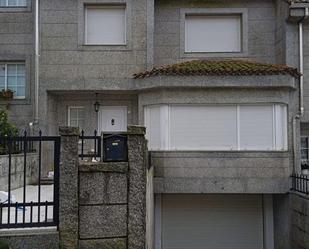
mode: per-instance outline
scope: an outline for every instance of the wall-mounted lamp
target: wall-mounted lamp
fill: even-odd
[[[94,104],[95,111],[96,113],[99,112],[100,106],[100,102],[98,100],[98,93],[95,93],[96,97],[96,100]]]

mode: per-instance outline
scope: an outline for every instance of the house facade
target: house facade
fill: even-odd
[[[21,128],[33,132],[39,129],[45,134],[54,135],[58,133],[58,127],[63,125],[76,126],[90,134],[95,130],[99,132],[125,132],[127,125],[145,125],[147,130],[148,147],[151,152],[151,165],[154,169],[154,200],[150,205],[153,209],[153,228],[148,246],[155,249],[232,248],[257,249],[288,248],[289,234],[286,228],[287,215],[283,210],[287,201],[287,194],[290,189],[290,174],[301,171],[301,164],[305,165],[308,154],[309,119],[308,52],[309,27],[307,20],[309,1],[257,0],[213,1],[169,0],[0,0],[0,89],[15,91],[13,99],[1,99],[0,106],[8,110],[11,118]]]

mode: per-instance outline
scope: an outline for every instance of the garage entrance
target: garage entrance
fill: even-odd
[[[161,202],[161,248],[164,249],[258,249],[263,249],[263,200],[261,195],[178,195],[162,195]]]

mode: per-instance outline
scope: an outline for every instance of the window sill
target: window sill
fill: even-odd
[[[14,7],[10,6],[8,7],[0,7],[0,13],[3,12],[7,13],[14,12],[31,12],[31,10],[30,6],[26,6],[22,7],[23,6]]]
[[[128,44],[110,45],[101,45],[87,44],[83,44],[78,47],[82,50],[95,51],[131,51],[131,49],[128,45]]]
[[[238,58],[243,57],[247,57],[247,52],[243,52],[243,51],[241,52],[183,52],[181,56],[183,58],[233,58],[237,57]]]
[[[9,100],[1,99],[0,100],[0,106],[7,105],[29,105],[31,104],[30,99],[24,98],[14,98]]]

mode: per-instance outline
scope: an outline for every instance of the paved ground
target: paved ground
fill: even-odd
[[[28,185],[26,188],[26,202],[38,202],[38,186],[32,185]],[[41,185],[41,202],[49,201],[53,201],[53,185]],[[23,203],[23,188],[18,188],[20,189],[13,190],[11,194],[13,195],[14,199],[13,201],[20,203]],[[23,223],[23,208],[19,207],[17,210],[17,218],[18,223]],[[2,223],[5,224],[8,222],[8,211],[5,207],[2,212]],[[38,222],[38,207],[33,207],[32,220]],[[15,207],[10,209],[10,222],[15,224]],[[25,222],[30,222],[30,207],[27,207],[25,211]],[[45,207],[40,207],[40,220],[41,222],[45,220]],[[47,219],[53,219],[53,208],[48,206],[47,213]]]

